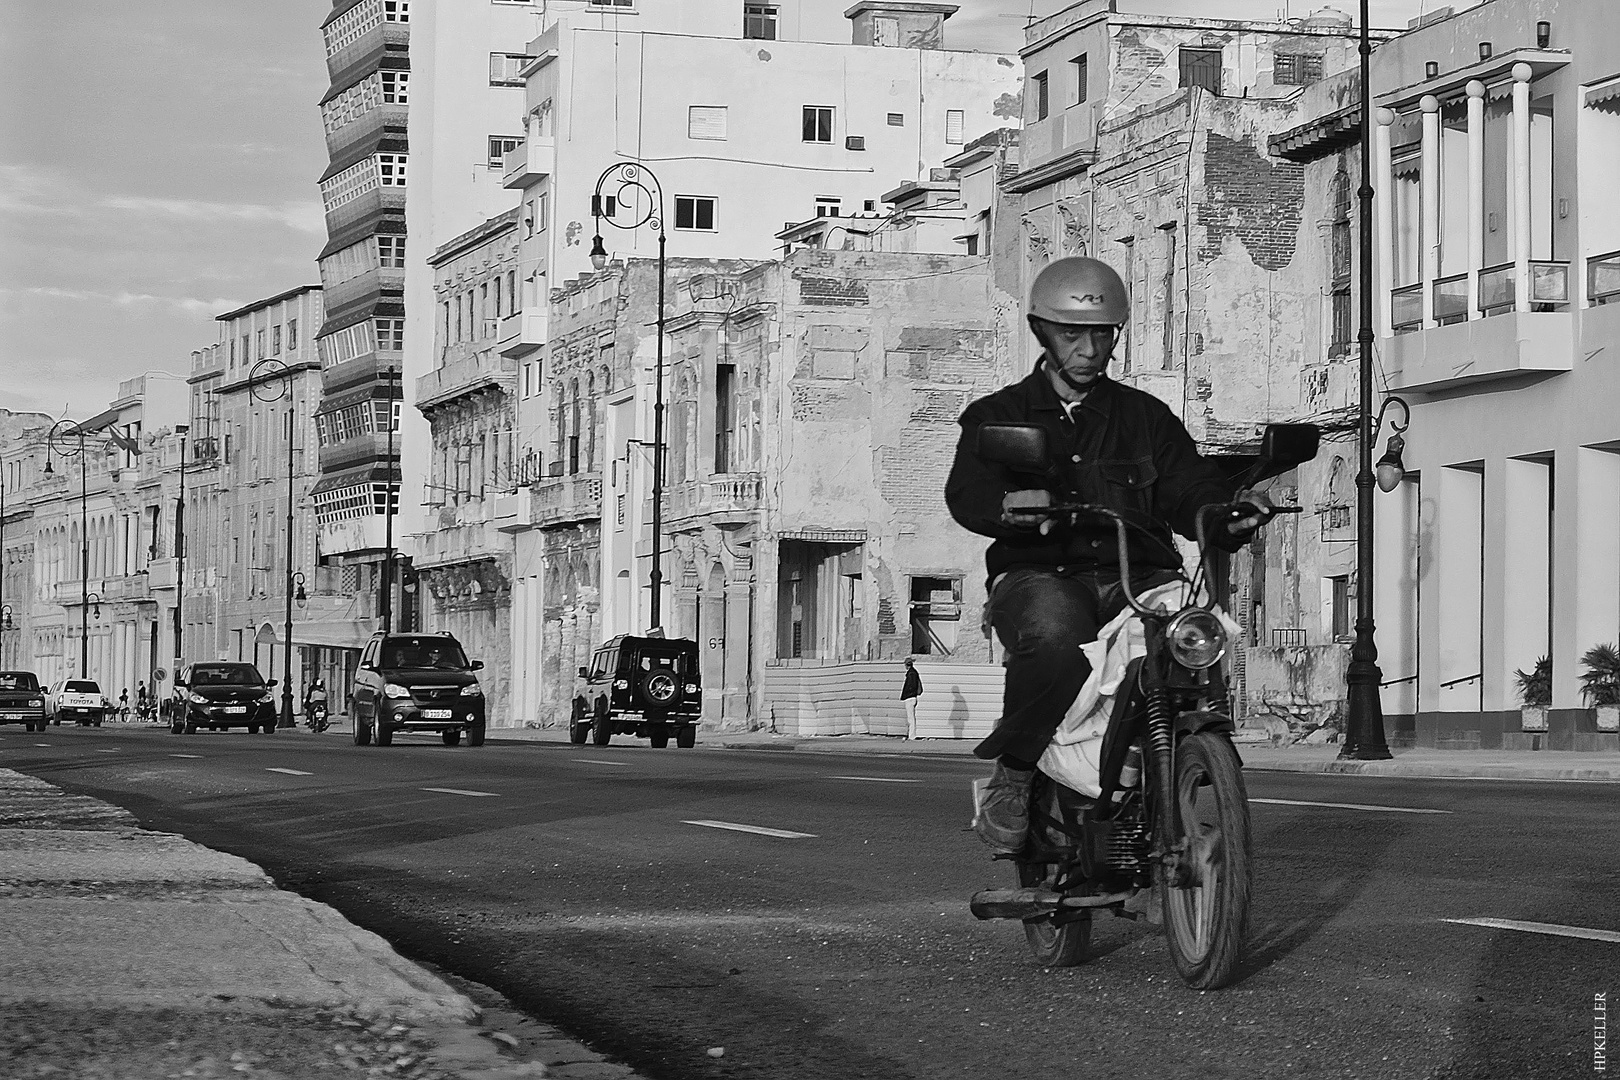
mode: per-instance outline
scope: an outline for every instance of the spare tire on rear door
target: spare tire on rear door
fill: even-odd
[[[676,678],[672,671],[666,668],[654,668],[643,677],[641,685],[642,692],[649,704],[655,707],[667,707],[675,701],[679,688]]]

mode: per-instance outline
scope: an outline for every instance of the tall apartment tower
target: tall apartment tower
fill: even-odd
[[[321,564],[342,567],[345,590],[358,597],[348,644],[356,649],[376,625],[379,581],[386,548],[386,515],[391,498],[398,510],[398,452],[389,457],[389,428],[397,422],[403,382],[404,296],[408,160],[407,115],[411,93],[410,46],[410,0],[336,0],[322,28],[331,84],[320,105],[330,162],[320,181],[328,238],[319,258],[326,313],[316,338],[322,370],[321,402],[316,414],[319,443],[319,477],[312,491]]]

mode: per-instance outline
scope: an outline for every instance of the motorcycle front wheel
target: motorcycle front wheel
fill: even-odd
[[[1056,924],[1049,915],[1023,921],[1027,943],[1036,959],[1044,967],[1066,967],[1079,965],[1087,959],[1091,928],[1090,912],[1082,912],[1068,917],[1068,921]],[[1018,882],[1021,887],[1034,887],[1042,885],[1049,871],[1049,865],[1019,862],[1017,866]]]
[[[1177,839],[1184,844],[1192,876],[1186,887],[1176,887],[1161,878],[1165,930],[1172,958],[1185,983],[1196,989],[1217,989],[1235,979],[1247,937],[1252,875],[1250,827],[1246,791],[1236,751],[1224,736],[1208,731],[1187,736],[1176,749],[1173,774]]]

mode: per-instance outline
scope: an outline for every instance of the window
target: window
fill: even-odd
[[[287,347],[289,351],[298,349],[298,321],[295,317],[287,320]]]
[[[1276,85],[1306,85],[1320,79],[1323,73],[1323,56],[1319,54],[1279,54],[1274,55],[1273,80]]]
[[[1071,104],[1080,104],[1086,102],[1088,98],[1088,54],[1082,53],[1072,59],[1070,63],[1073,91]]]
[[[1329,579],[1331,631],[1334,641],[1347,641],[1352,639],[1351,630],[1349,576],[1336,576]]]
[[[488,147],[487,164],[493,168],[500,168],[504,166],[504,157],[506,153],[516,149],[522,141],[521,137],[490,135],[488,139]]]
[[[777,25],[778,9],[776,5],[744,4],[743,38],[748,39],[775,40],[777,36]]]
[[[404,186],[407,155],[401,154],[377,154],[376,158],[378,177],[378,183],[383,186]]]
[[[830,143],[832,139],[834,111],[832,107],[812,106],[804,106],[802,112],[802,141],[814,143]]]
[[[587,8],[605,8],[634,9],[635,4],[634,0],[587,0]]]
[[[526,54],[500,53],[489,53],[489,85],[505,87],[523,87],[525,83],[520,71],[530,58]]]
[[[547,227],[549,204],[549,192],[540,192],[534,200],[535,232],[545,232]]]
[[[840,216],[841,199],[837,196],[821,196],[817,195],[815,201],[815,217],[819,218],[826,217],[836,217]]]
[[[378,262],[380,266],[387,268],[405,268],[405,237],[401,235],[378,235],[376,241]]]
[[[1328,355],[1332,358],[1348,356],[1351,351],[1351,280],[1352,267],[1351,244],[1351,185],[1348,173],[1341,171],[1335,177],[1333,184],[1333,215],[1331,229],[1331,256],[1330,277],[1331,299],[1331,331]]]
[[[727,107],[722,106],[691,105],[689,109],[688,124],[688,138],[704,140],[723,141],[727,139]]]
[[[960,578],[934,577],[912,577],[910,581],[911,652],[920,655],[950,655],[956,650],[957,629],[961,616],[962,591]]]
[[[1220,49],[1180,48],[1179,53],[1179,87],[1199,86],[1217,95],[1221,92],[1222,80],[1222,54]]]
[[[715,423],[714,474],[724,474],[732,471],[735,435],[735,366],[731,364],[718,364],[716,368],[715,393]]]
[[[376,319],[377,347],[380,350],[402,351],[403,347],[404,327],[404,319]]]
[[[408,96],[409,72],[399,71],[381,71],[380,76],[383,103],[404,105],[408,104]]]
[[[266,329],[260,328],[255,332],[256,354],[256,359],[262,359],[266,357]]]
[[[1034,121],[1040,121],[1046,119],[1049,114],[1048,71],[1042,71],[1032,76],[1032,95],[1035,112]]]
[[[964,140],[965,114],[963,110],[946,110],[946,127],[945,142],[949,145],[962,145]]]
[[[969,255],[979,255],[979,237],[976,235],[964,237],[965,249],[965,253]]]
[[[675,196],[675,228],[683,230],[708,231],[715,231],[716,205],[717,201],[714,197],[679,195]]]
[[[271,334],[271,355],[280,355],[282,351],[282,341],[283,329],[282,325],[278,324],[272,327]]]
[[[240,356],[243,363],[247,363],[251,357],[250,348],[250,337],[247,333],[240,336]]]
[[[889,112],[886,117],[888,126],[904,127],[904,113]]]

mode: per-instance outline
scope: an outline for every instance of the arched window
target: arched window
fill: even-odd
[[[1328,356],[1334,358],[1349,355],[1352,336],[1351,295],[1352,256],[1351,233],[1351,180],[1342,165],[1334,179],[1331,191],[1332,214],[1330,283],[1331,303],[1329,345]]]

